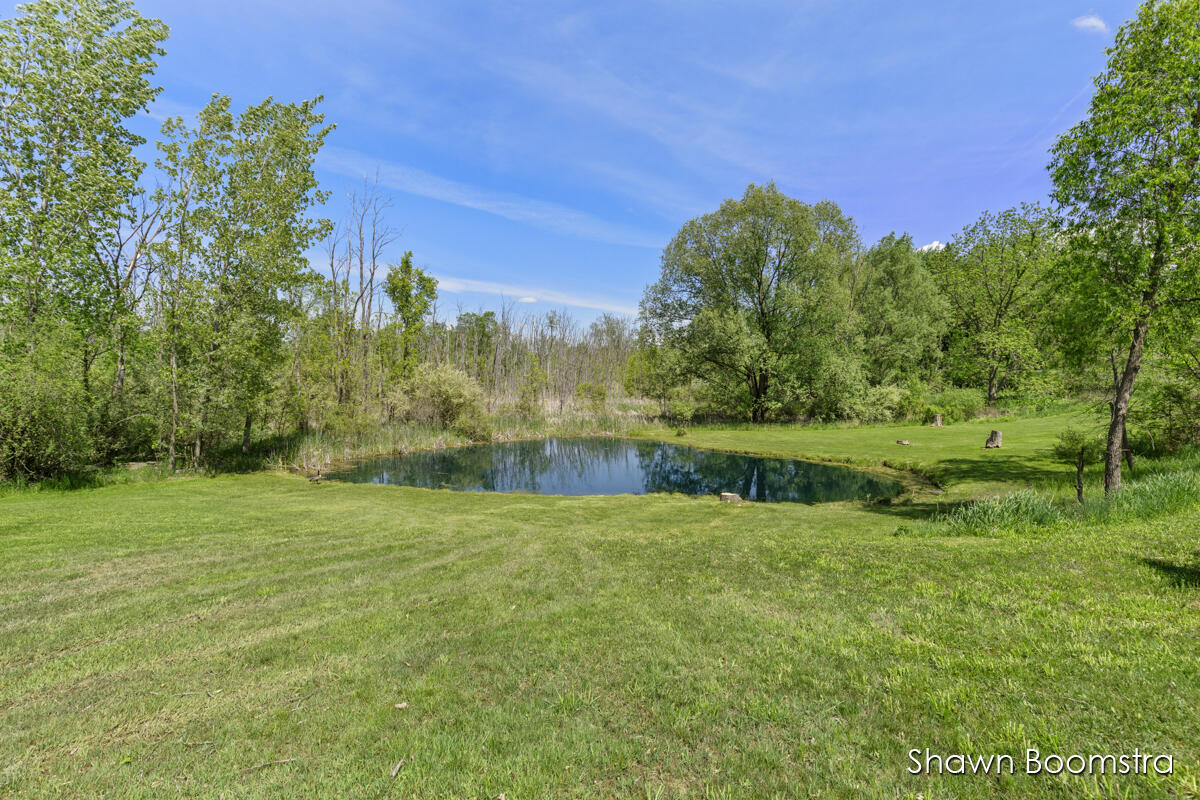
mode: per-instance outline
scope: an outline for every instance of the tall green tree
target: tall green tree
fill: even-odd
[[[189,424],[194,463],[200,460],[205,433],[227,428],[223,417],[233,416],[242,421],[242,450],[248,449],[252,421],[271,388],[277,368],[285,358],[284,331],[296,308],[297,291],[310,278],[305,251],[329,231],[329,222],[308,216],[312,207],[326,200],[313,175],[314,158],[330,128],[315,109],[320,99],[285,105],[269,99],[234,117],[228,97],[215,96],[200,113],[195,128],[188,128],[180,119],[166,121],[159,165],[172,182],[163,197],[168,233],[160,246],[162,303],[171,388],[171,423],[167,438],[168,460],[172,462],[181,419]]]
[[[432,308],[437,296],[437,280],[413,264],[413,254],[408,250],[403,256],[399,265],[390,266],[386,276],[384,290],[392,305],[394,313],[400,327],[398,352],[401,378],[411,377],[416,355],[415,342],[422,332],[425,320]]]
[[[859,245],[854,223],[831,201],[809,205],[783,194],[773,184],[749,186],[740,200],[726,200],[717,211],[686,223],[663,251],[661,278],[646,290],[640,313],[659,344],[677,350],[698,378],[709,383],[757,421],[804,395],[807,384],[817,377],[845,324],[845,281]]]
[[[144,165],[133,153],[143,140],[126,127],[127,119],[146,108],[159,90],[149,82],[168,29],[160,21],[142,17],[128,0],[94,0],[85,4],[63,0],[41,0],[18,7],[18,16],[0,22],[0,371],[9,377],[0,387],[0,450],[13,456],[6,472],[41,472],[75,466],[95,453],[97,412],[105,398],[95,390],[94,372],[101,357],[126,343],[135,292],[145,282],[138,256],[150,230],[133,202]],[[127,246],[139,231],[139,246]]]
[[[1063,281],[1064,296],[1078,313],[1077,335],[1088,341],[1109,340],[1114,331],[1125,331],[1125,356],[1114,365],[1114,383],[1105,459],[1105,490],[1110,494],[1120,489],[1122,452],[1130,401],[1152,332],[1180,336],[1193,327],[1200,296],[1200,9],[1200,0],[1147,0],[1136,17],[1118,30],[1105,70],[1095,79],[1096,89],[1086,118],[1060,137],[1053,148],[1049,167],[1058,200],[1070,225],[1071,260]]]
[[[851,302],[857,321],[868,376],[873,384],[900,383],[907,376],[917,375],[928,370],[936,361],[949,314],[948,304],[940,292],[920,253],[915,250],[910,235],[897,236],[893,233],[886,236],[864,254],[854,272],[851,285]]]
[[[1000,392],[1028,371],[1042,366],[1049,277],[1060,256],[1055,220],[1048,210],[1038,205],[1023,204],[996,214],[986,213],[956,236],[945,249],[930,255],[929,266],[949,305],[951,329],[947,351],[947,367],[958,380],[985,387],[988,405],[996,403]]]

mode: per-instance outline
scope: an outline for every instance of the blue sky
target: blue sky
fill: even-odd
[[[911,233],[918,244],[947,239],[981,213],[1047,196],[1046,148],[1083,113],[1115,28],[1137,10],[1133,1],[859,2],[852,0],[724,3],[670,0],[584,4],[531,2],[384,2],[380,0],[137,0],[142,13],[166,20],[172,32],[156,78],[165,89],[155,115],[193,112],[214,92],[229,93],[239,107],[271,95],[287,101],[323,93],[327,117],[338,124],[319,163],[319,177],[334,194],[326,213],[343,215],[346,194],[375,172],[392,198],[391,223],[403,232],[392,257],[406,249],[441,282],[441,315],[499,305],[501,295],[532,310],[563,308],[584,321],[605,310],[634,313],[644,286],[656,278],[661,249],[683,222],[767,179],[804,201],[833,200],[855,219],[866,243],[892,231]]]

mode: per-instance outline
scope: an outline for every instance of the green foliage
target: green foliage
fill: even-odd
[[[127,0],[98,0],[86,3],[41,0],[19,6],[17,17],[0,21],[0,252],[0,452],[0,473],[40,473],[81,467],[122,440],[119,419],[137,418],[139,410],[125,393],[126,358],[140,325],[134,311],[147,279],[143,247],[157,230],[153,210],[145,208],[139,181],[145,164],[134,155],[144,140],[127,128],[126,120],[145,110],[160,90],[149,82],[168,29],[158,20],[143,18]]]
[[[947,326],[949,308],[920,254],[913,248],[911,236],[906,235],[898,237],[893,233],[885,237],[863,256],[852,278],[852,303],[858,322],[867,379],[875,385],[901,381],[905,376],[925,374],[940,358],[940,343]]]
[[[977,222],[963,229],[945,249],[928,255],[928,264],[949,305],[951,329],[946,352],[948,373],[958,383],[986,388],[988,405],[996,404],[1000,392],[1023,374],[1042,365],[1046,340],[1049,279],[1061,259],[1056,241],[1056,223],[1049,211],[1037,205],[1024,204],[997,214],[984,213]]]
[[[482,388],[466,374],[448,365],[433,366],[421,364],[404,387],[406,397],[405,416],[409,419],[451,429],[470,440],[487,441],[491,436],[487,421]]]
[[[927,387],[923,382],[914,377],[909,379],[903,388],[902,394],[896,408],[897,417],[903,419],[922,419],[925,412],[926,405]]]
[[[399,378],[410,376],[415,365],[416,353],[414,345],[423,328],[425,319],[430,312],[437,296],[437,280],[412,264],[412,251],[406,251],[400,264],[389,267],[385,280],[384,290],[392,304],[393,310],[399,321],[401,331],[399,350]]]
[[[1104,451],[1104,442],[1101,436],[1074,428],[1069,428],[1060,433],[1052,449],[1054,457],[1066,463],[1076,464],[1080,457],[1081,452],[1085,464],[1094,463],[1100,459]]]
[[[95,454],[88,424],[87,399],[73,372],[63,369],[63,362],[53,357],[50,347],[43,345],[34,352],[38,359],[0,357],[0,476],[44,476],[76,469],[89,463]]]
[[[525,365],[519,387],[517,406],[517,413],[528,418],[540,417],[541,409],[540,399],[548,384],[548,377],[546,372],[540,365],[536,356],[529,352],[526,357]]]
[[[667,412],[669,419],[675,423],[680,429],[685,429],[691,422],[697,410],[695,398],[689,387],[679,387],[672,391],[667,402]]]
[[[811,206],[782,194],[772,183],[762,187],[750,185],[741,200],[727,200],[717,211],[686,223],[663,251],[661,279],[646,290],[640,309],[656,344],[678,352],[687,371],[717,388],[729,408],[759,422],[800,397],[806,385],[822,373],[824,353],[835,346],[845,322],[838,309],[845,306],[845,277],[851,268],[858,241],[853,223],[833,203],[823,202]]]
[[[1200,216],[1200,127],[1197,123],[1196,87],[1200,84],[1200,29],[1195,25],[1200,6],[1195,0],[1150,0],[1141,6],[1135,19],[1119,28],[1104,71],[1095,79],[1096,88],[1086,118],[1057,139],[1050,168],[1055,198],[1065,211],[1072,255],[1060,276],[1061,320],[1068,351],[1079,362],[1100,360],[1112,363],[1112,412],[1106,457],[1106,492],[1120,489],[1122,448],[1130,400],[1153,327],[1158,341],[1167,344],[1193,335],[1200,292],[1200,228],[1195,222]]]
[[[955,423],[971,419],[982,413],[986,407],[986,399],[980,391],[972,389],[952,388],[928,396],[928,401],[924,413],[924,421],[931,422],[936,414],[942,414],[944,424]]]
[[[593,413],[598,415],[603,412],[607,398],[607,390],[602,384],[587,382],[582,382],[577,388],[577,396],[588,408]]]

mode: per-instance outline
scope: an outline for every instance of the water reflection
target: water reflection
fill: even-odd
[[[896,496],[899,485],[867,473],[847,468],[786,459],[764,458],[710,451],[661,442],[608,438],[553,439],[499,443],[417,452],[395,457],[362,461],[327,476],[337,480],[471,491],[521,492],[574,496],[674,492],[698,495],[732,491],[749,500],[769,502],[787,501],[809,503]]]

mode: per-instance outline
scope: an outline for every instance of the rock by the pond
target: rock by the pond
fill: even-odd
[[[1002,432],[997,430],[992,430],[989,435],[984,446],[987,449],[997,449],[1002,447]]]
[[[741,500],[740,496],[737,493],[723,492],[720,495],[720,500],[723,502],[740,502]]]
[[[931,423],[931,427],[939,428],[943,428],[943,414],[935,414],[933,422]]]
[[[896,440],[896,444],[898,445],[905,446],[910,446],[911,444],[909,440],[905,440],[901,439],[903,440]]]

